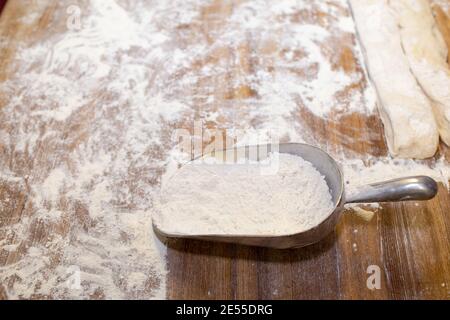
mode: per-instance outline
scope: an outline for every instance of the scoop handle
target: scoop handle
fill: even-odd
[[[430,177],[426,176],[411,176],[413,177],[408,177],[390,180],[383,182],[376,183],[361,187],[361,190],[353,194],[350,194],[346,199],[346,203],[362,203],[385,202],[395,202],[409,200],[428,200],[433,198],[437,194],[438,188],[436,181]]]

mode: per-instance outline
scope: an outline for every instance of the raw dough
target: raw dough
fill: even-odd
[[[387,143],[390,151],[393,155],[406,158],[425,158],[433,156],[437,149],[439,138],[437,127],[429,100],[422,91],[410,70],[408,60],[403,51],[401,45],[400,33],[394,13],[386,0],[350,0],[351,6],[370,75],[378,94],[380,115],[384,125]]]
[[[411,70],[420,85],[431,101],[441,138],[447,145],[450,145],[450,72],[449,67],[446,61],[448,53],[444,39],[438,29],[431,11],[428,1],[424,0],[399,0],[395,1],[390,1],[389,5],[395,10],[398,16],[402,45],[409,62]]]

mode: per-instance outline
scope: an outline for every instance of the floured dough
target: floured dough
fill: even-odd
[[[364,52],[370,75],[378,94],[380,115],[384,125],[387,143],[390,151],[393,155],[406,158],[425,158],[433,156],[437,149],[439,138],[437,127],[430,103],[418,84],[410,70],[408,60],[403,51],[401,45],[400,33],[393,10],[390,8],[387,0],[350,0],[351,6],[356,24],[358,33]]]
[[[429,98],[431,102],[442,140],[448,145],[450,145],[450,71],[447,62],[447,48],[444,40],[438,29],[432,14],[428,1],[424,0],[398,0],[390,1],[389,5],[396,11],[400,30],[402,45],[409,62],[412,72],[422,88]]]

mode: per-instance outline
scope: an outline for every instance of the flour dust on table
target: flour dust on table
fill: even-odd
[[[378,144],[379,130],[350,128],[350,134],[335,133],[337,141],[330,143],[317,136],[317,128],[326,126],[328,131],[337,123],[355,115],[377,119],[375,94],[366,77],[353,22],[346,0],[276,1],[210,1],[190,0],[156,1],[99,0],[81,1],[28,1],[17,20],[7,22],[15,28],[0,28],[0,50],[4,67],[0,85],[0,298],[116,299],[125,298],[145,299],[166,297],[166,268],[165,249],[153,236],[151,220],[163,173],[171,168],[174,152],[171,136],[176,128],[191,128],[194,120],[201,120],[209,127],[225,128],[229,134],[241,130],[245,133],[240,145],[271,142],[273,134],[287,142],[307,142],[322,147],[344,165],[356,164],[350,171],[350,183],[358,183],[369,170],[371,179],[384,180],[386,175],[430,170],[444,181],[448,176],[448,164],[444,158],[428,169],[425,163],[400,163],[380,155],[371,171],[370,163],[351,148],[356,144]],[[67,28],[68,8],[76,3],[80,6],[80,28]],[[13,15],[8,10],[20,2],[11,0],[2,15],[0,25]],[[285,198],[275,192],[272,202],[282,207]],[[308,219],[297,223],[307,226],[316,222]],[[282,191],[284,187],[278,177],[272,177]],[[295,187],[295,182],[286,177],[289,189]],[[287,210],[294,212],[293,204],[285,203]],[[326,150],[336,145],[343,145],[339,150]]]
[[[228,11],[211,1],[93,1],[79,1],[80,25],[76,28],[67,28],[68,9],[75,1],[57,1],[50,10],[48,2],[34,0],[15,24],[33,30],[33,37],[19,37],[2,31],[0,42],[2,50],[14,49],[5,64],[5,78],[0,79],[0,150],[0,211],[0,294],[10,298],[165,298],[166,264],[164,254],[152,234],[151,221],[153,199],[159,187],[160,176],[166,169],[172,144],[170,137],[175,127],[189,126],[197,119],[228,129],[244,130],[250,144],[256,135],[271,139],[270,132],[296,142],[315,137],[296,117],[300,109],[319,117],[327,117],[329,113],[372,112],[375,104],[366,102],[367,92],[361,65],[357,63],[346,71],[338,65],[334,53],[341,43],[347,42],[350,56],[355,54],[353,23],[344,0],[320,1],[255,1],[233,4]],[[79,274],[79,286],[67,286],[71,276]]]

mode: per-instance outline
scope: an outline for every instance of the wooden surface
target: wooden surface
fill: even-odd
[[[450,295],[450,196],[444,187],[440,185],[439,194],[434,200],[418,205],[414,203],[385,204],[369,223],[352,214],[345,214],[334,232],[321,242],[306,248],[284,251],[182,240],[170,241],[168,248],[167,296],[173,299],[385,299],[448,299]],[[307,129],[307,141],[325,147],[330,151],[352,152],[353,154],[382,156],[387,154],[381,122],[376,115],[366,117],[359,114],[346,115],[338,121],[332,117],[328,122],[311,114],[299,104],[298,112],[292,116]],[[252,60],[251,52],[261,54],[277,48],[263,48],[250,40],[237,48],[226,48],[210,59],[227,62],[229,72],[213,84],[209,78],[200,79],[195,85],[195,94],[213,94],[218,101],[210,111],[221,111],[230,99],[236,102],[253,94],[249,88],[233,88],[233,80],[262,66]],[[18,40],[37,41],[45,37],[48,25],[55,26],[57,4],[50,2],[34,25],[22,25],[18,19],[30,10],[25,1],[9,1],[1,17],[0,28],[4,40],[0,50],[0,80],[8,79],[15,70],[10,63],[16,53]],[[65,153],[69,154],[74,146],[66,145],[54,146],[43,141],[36,153],[25,157],[12,153],[1,152],[0,165],[34,176],[47,169],[48,155],[60,155],[51,161],[63,161]],[[203,8],[201,25],[186,25],[186,31],[192,31],[193,42],[198,32],[208,36],[220,31],[220,20],[226,18],[233,4],[216,2]],[[354,37],[336,35],[327,48],[336,59],[336,63],[342,68],[362,72],[353,55]],[[20,221],[22,215],[27,215],[27,193],[14,191],[14,186],[2,181],[0,192],[15,195],[10,206],[2,209],[0,225]],[[82,141],[89,133],[89,126],[96,127],[87,112],[84,123],[78,123],[76,119],[62,128],[66,137],[77,136]],[[367,289],[367,268],[372,265],[379,266],[381,271],[381,290]],[[441,28],[449,41],[449,13],[439,5],[435,9]],[[236,112],[223,112],[217,123],[209,124],[229,128],[240,114]],[[33,243],[41,241],[54,231],[37,226],[26,241]],[[17,258],[3,252],[0,256],[0,266],[6,266]],[[350,90],[362,90],[366,83],[364,78]],[[239,51],[241,60],[237,62],[231,58],[235,49]],[[448,148],[441,145],[440,154],[448,154]],[[0,109],[5,101],[0,91]],[[8,114],[1,114],[2,119],[8,118]],[[78,222],[64,221],[68,225]],[[315,17],[319,24],[322,17]],[[58,230],[63,236],[65,230]],[[73,144],[79,143],[73,138]]]

